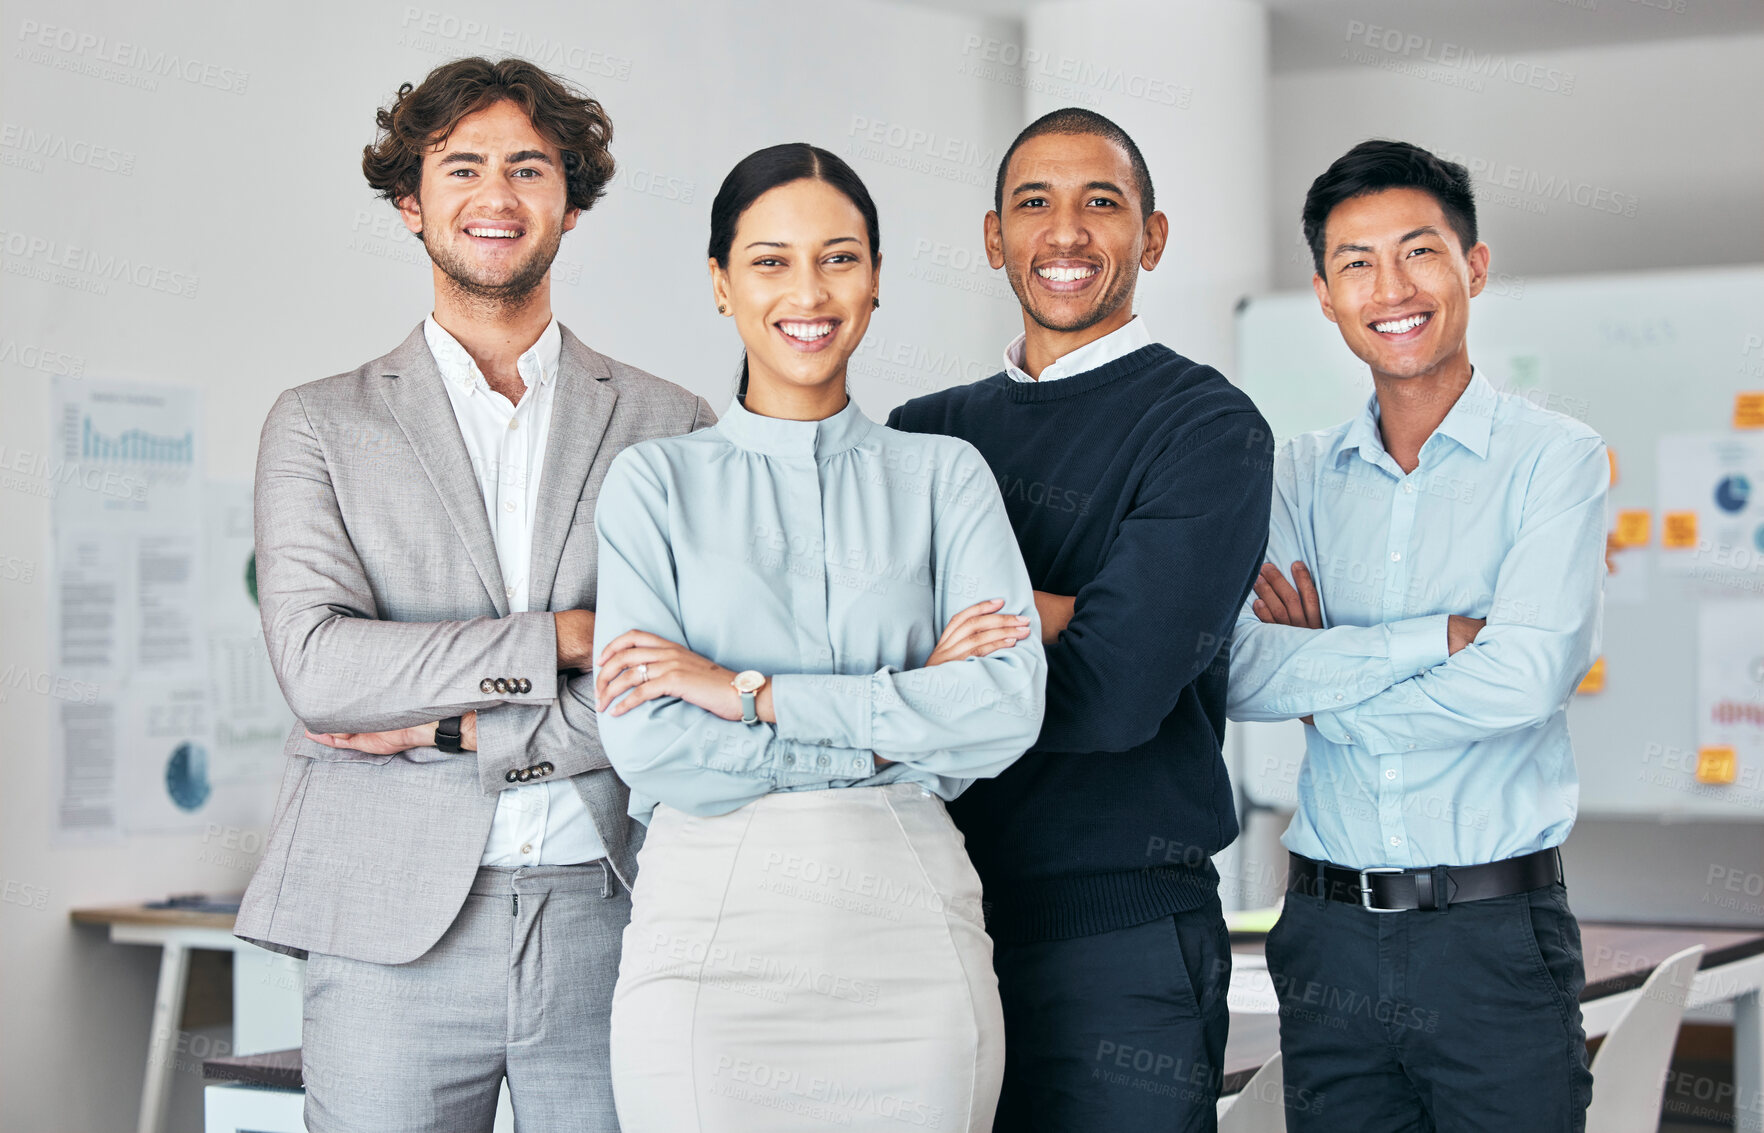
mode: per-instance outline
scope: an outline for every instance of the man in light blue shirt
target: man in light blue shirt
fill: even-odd
[[[1578,1001],[1584,979],[1577,926],[1567,906],[1557,849],[1573,825],[1578,793],[1565,705],[1599,651],[1609,462],[1602,440],[1590,427],[1498,391],[1472,369],[1465,338],[1470,302],[1486,283],[1490,250],[1478,240],[1467,172],[1405,143],[1374,141],[1355,147],[1313,183],[1303,211],[1321,309],[1371,371],[1375,394],[1349,422],[1287,441],[1277,453],[1267,563],[1240,617],[1231,653],[1230,718],[1308,723],[1295,818],[1282,840],[1292,855],[1286,906],[1268,942],[1268,963],[1280,999],[1289,1130],[1338,1129],[1345,1113],[1360,1130],[1507,1128],[1580,1131],[1590,1090]]]

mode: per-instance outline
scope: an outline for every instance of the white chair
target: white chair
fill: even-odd
[[[1604,1133],[1656,1133],[1659,1127],[1664,1085],[1684,1009],[1704,948],[1697,944],[1661,961],[1641,987],[1640,991],[1607,1034],[1591,1064],[1593,1094],[1586,1118],[1586,1128]]]
[[[1281,1054],[1277,1053],[1255,1073],[1238,1094],[1221,1099],[1217,1133],[1284,1133],[1284,1089]]]

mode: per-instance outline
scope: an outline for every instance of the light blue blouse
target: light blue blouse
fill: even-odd
[[[658,801],[694,815],[724,814],[771,792],[913,782],[951,800],[976,778],[996,776],[1033,744],[1042,721],[1046,672],[1031,586],[990,467],[972,446],[957,438],[899,432],[868,420],[854,403],[824,421],[790,421],[754,415],[736,401],[713,428],[627,447],[611,464],[594,508],[600,547],[595,652],[630,628],[654,632],[736,671],[755,669],[772,678],[776,724],[730,722],[674,697],[652,700],[623,715],[601,714],[600,737],[612,765],[631,788],[630,814],[646,823]],[[987,656],[923,668],[950,616],[992,597],[1032,621],[1029,637]],[[895,762],[876,770],[872,753]]]

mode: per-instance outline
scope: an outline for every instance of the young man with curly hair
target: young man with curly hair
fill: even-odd
[[[237,920],[238,935],[307,958],[303,1049],[308,1130],[489,1131],[504,1078],[524,1129],[616,1130],[606,1036],[640,833],[598,738],[591,667],[596,580],[595,502],[607,466],[626,445],[710,424],[710,408],[687,391],[592,351],[552,317],[549,269],[563,239],[612,178],[611,126],[601,106],[526,61],[466,58],[443,65],[378,113],[379,138],[364,152],[363,173],[423,243],[433,263],[434,311],[394,351],[355,370],[283,392],[262,430],[256,485],[257,562],[264,632],[276,675],[297,719],[268,845]]]

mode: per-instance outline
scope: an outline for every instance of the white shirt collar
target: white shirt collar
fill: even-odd
[[[1114,331],[1061,357],[1043,370],[1038,381],[1045,382],[1092,370],[1130,354],[1154,342],[1143,318],[1135,315],[1128,323]],[[1027,334],[1020,334],[1004,349],[1005,373],[1015,382],[1037,382],[1022,368]]]
[[[488,386],[475,362],[457,339],[439,325],[431,314],[424,321],[424,333],[427,344],[444,378],[468,393]],[[561,332],[554,316],[531,347],[519,357],[516,368],[526,386],[549,385],[555,377],[561,361]]]

